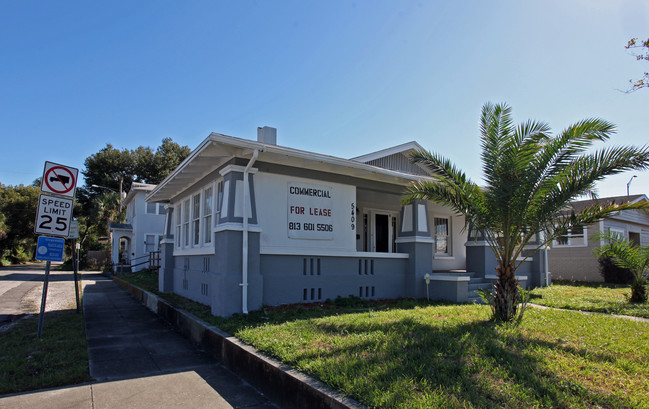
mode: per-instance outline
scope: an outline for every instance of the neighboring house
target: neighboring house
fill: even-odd
[[[111,223],[110,228],[112,236],[112,261],[115,266],[121,265],[132,266],[132,271],[137,271],[148,268],[148,258],[150,252],[159,250],[159,245],[164,228],[165,212],[164,204],[145,202],[145,196],[154,189],[156,185],[134,182],[124,200],[123,205],[126,209],[126,223]]]
[[[168,210],[161,247],[162,263],[159,278],[159,291],[173,292],[210,306],[214,315],[224,316],[284,303],[315,302],[352,295],[373,299],[406,297],[421,298],[427,296],[425,275],[435,272],[429,290],[432,298],[466,301],[474,294],[475,278],[451,272],[466,269],[466,235],[463,216],[456,215],[447,207],[424,201],[402,205],[406,187],[410,182],[428,178],[426,170],[408,161],[408,153],[421,146],[412,142],[352,159],[345,159],[278,146],[275,128],[258,128],[258,140],[254,141],[212,133],[163,181],[147,196],[146,201],[166,204]],[[486,253],[484,243],[473,243],[472,251]],[[475,271],[478,280],[485,276],[485,271]]]
[[[548,252],[549,258],[549,268],[553,279],[558,279],[582,281],[603,281],[599,268],[598,260],[593,254],[593,250],[603,244],[604,240],[600,238],[600,232],[617,234],[622,237],[628,239],[634,243],[642,245],[649,245],[649,213],[637,210],[626,210],[605,219],[596,224],[573,230],[553,241]],[[648,200],[647,195],[633,195],[629,196],[608,197],[595,200],[586,200],[574,202],[571,207],[576,210],[581,210],[599,202],[605,203],[612,201],[618,204],[629,202],[635,203]]]

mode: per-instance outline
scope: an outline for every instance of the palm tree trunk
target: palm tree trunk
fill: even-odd
[[[502,265],[496,268],[498,279],[495,287],[494,302],[494,318],[498,321],[502,321],[506,322],[511,320],[516,316],[517,305],[518,287],[513,268],[510,264],[503,267]]]

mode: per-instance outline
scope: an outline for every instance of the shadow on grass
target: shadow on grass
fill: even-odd
[[[39,315],[35,314],[19,321],[0,335],[0,395],[81,383],[89,380],[88,355],[83,316],[74,310],[45,312],[42,338],[37,338]]]
[[[564,355],[577,355],[599,364],[616,362],[617,358],[611,354],[599,354],[553,342],[526,338],[517,330],[500,328],[491,322],[478,321],[454,326],[430,326],[411,318],[404,318],[388,324],[358,321],[351,324],[320,323],[316,327],[331,339],[342,336],[369,340],[359,342],[350,347],[333,346],[302,354],[295,362],[327,361],[330,371],[321,370],[312,373],[338,390],[371,406],[400,407],[406,402],[412,402],[414,407],[424,407],[433,403],[419,400],[422,394],[438,393],[452,407],[512,407],[543,406],[556,407],[595,406],[616,408],[633,406],[629,400],[589,389],[572,380],[561,377],[547,369],[540,355],[531,351],[554,351]],[[378,344],[370,340],[372,333],[386,334],[384,339]],[[359,375],[363,377],[363,382],[349,382]],[[331,342],[331,346],[345,343]]]
[[[444,304],[413,300],[394,301],[362,306],[355,305],[344,307],[327,304],[308,304],[271,308],[225,319],[212,316],[208,307],[173,294],[160,294],[152,288],[143,288],[157,293],[175,305],[232,334],[251,327],[308,321],[309,331],[315,326],[317,345],[291,352],[292,356],[282,360],[316,377],[344,394],[376,407],[402,407],[408,402],[411,407],[530,407],[633,407],[633,398],[612,395],[609,386],[603,392],[584,386],[577,379],[555,373],[545,361],[545,355],[578,356],[595,365],[605,365],[617,362],[618,358],[612,354],[595,352],[541,339],[526,337],[521,331],[478,319],[468,323],[455,324],[443,312],[436,318],[440,321],[432,324],[409,317],[403,317],[387,323],[372,319],[372,313],[397,309],[404,310]],[[368,319],[346,320],[335,317],[367,311]],[[262,351],[282,359],[271,347],[257,346]],[[150,277],[144,280],[151,284],[155,281]],[[135,278],[122,275],[123,279]],[[353,342],[344,341],[353,338]]]
[[[552,285],[559,285],[575,287],[601,288],[619,289],[620,288],[630,288],[628,284],[618,284],[599,282],[585,282],[581,281],[561,280],[552,280]]]

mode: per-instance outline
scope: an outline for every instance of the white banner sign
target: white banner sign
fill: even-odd
[[[288,222],[287,226],[288,232],[288,237],[294,239],[310,239],[333,240],[334,235],[333,232],[334,227],[333,220],[333,188],[329,186],[294,182],[288,182],[288,201],[287,199]]]

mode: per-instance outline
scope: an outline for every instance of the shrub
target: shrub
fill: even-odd
[[[599,267],[600,273],[606,283],[621,284],[628,284],[632,283],[634,277],[632,272],[630,269],[621,267],[614,263],[614,261],[609,257],[600,257],[598,260],[600,268]]]

